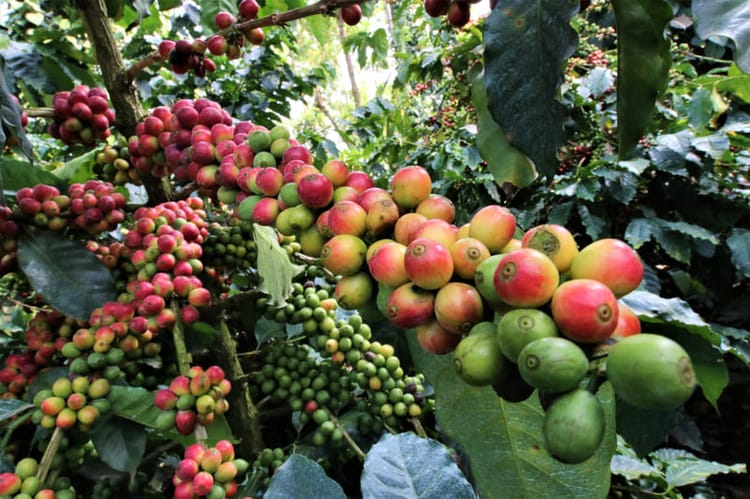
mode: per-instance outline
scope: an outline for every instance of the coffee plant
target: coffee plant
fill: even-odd
[[[0,496],[16,498],[223,497],[740,497],[747,489],[746,456],[711,444],[719,431],[729,448],[738,434],[750,358],[750,233],[748,197],[748,7],[738,0],[545,2],[436,0],[380,3],[363,0],[174,2],[24,0],[0,6],[0,69],[0,288],[2,292],[0,395]],[[363,103],[352,56],[362,70],[392,69],[394,76]],[[338,100],[332,46],[344,51],[353,104]]]

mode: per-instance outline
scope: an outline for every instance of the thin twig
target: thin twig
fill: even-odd
[[[357,456],[360,461],[364,462],[366,455],[358,445],[354,441],[349,433],[333,414],[328,410],[330,420],[340,429],[344,438],[349,446],[354,452]]]

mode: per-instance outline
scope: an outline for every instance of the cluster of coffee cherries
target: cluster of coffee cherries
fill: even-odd
[[[111,407],[110,402],[106,399],[111,387],[109,380],[102,378],[92,379],[86,376],[76,376],[71,378],[66,376],[55,380],[50,389],[41,389],[34,397],[33,401],[36,407],[32,415],[32,421],[46,429],[59,428],[65,430],[75,427],[81,431],[88,431],[101,415],[109,411]]]
[[[105,89],[97,87],[91,88],[85,85],[78,85],[73,90],[57,92],[52,98],[53,112],[53,121],[48,127],[48,131],[51,136],[59,139],[67,145],[82,144],[86,146],[93,146],[97,140],[106,140],[111,134],[110,128],[116,119],[114,109],[109,106],[109,96]]]
[[[19,227],[14,210],[7,206],[0,206],[0,275],[4,275],[17,269],[17,252]]]
[[[52,487],[44,487],[37,475],[39,464],[37,460],[32,457],[25,457],[16,462],[13,471],[0,473],[0,496],[15,499],[75,499],[77,495],[71,484],[70,480],[65,477],[61,477],[53,482]]]
[[[61,194],[58,188],[52,185],[42,184],[19,189],[16,194],[18,205],[15,213],[19,218],[31,221],[37,226],[59,231],[69,227],[93,236],[115,228],[125,219],[124,208],[127,200],[111,183],[97,180],[90,180],[82,184],[77,182],[68,188],[68,194]]]
[[[136,209],[134,226],[125,236],[125,244],[133,250],[131,261],[137,273],[135,280],[128,283],[128,291],[134,294],[139,315],[146,318],[147,329],[153,332],[159,330],[153,328],[170,328],[174,323],[175,315],[173,310],[167,306],[167,299],[178,298],[182,300],[179,311],[182,321],[188,325],[199,318],[198,308],[211,305],[211,295],[208,289],[204,288],[199,276],[203,271],[201,244],[208,232],[201,198],[192,197],[185,200],[164,203],[154,207]]]
[[[227,226],[219,223],[212,223],[208,229],[208,235],[203,244],[203,260],[207,266],[226,271],[237,269],[246,269],[255,266],[257,257],[257,246],[253,238],[253,227],[251,222],[241,222]]]
[[[286,460],[290,456],[281,448],[277,447],[275,448],[265,448],[261,450],[256,459],[252,462],[251,467],[253,476],[259,475],[263,476],[263,488],[267,489],[270,483],[271,478],[275,472]]]
[[[234,445],[229,440],[220,440],[212,448],[200,443],[195,443],[187,446],[173,476],[174,494],[174,499],[215,498],[234,497],[237,493],[237,485],[247,471],[250,464],[245,460],[235,457]]]
[[[225,414],[229,407],[229,403],[226,398],[231,390],[231,383],[225,376],[225,372],[218,366],[214,365],[204,369],[200,366],[192,366],[186,375],[179,375],[171,381],[168,388],[161,388],[154,395],[154,405],[162,411],[157,420],[157,425],[161,431],[167,431],[175,427],[180,434],[189,436],[195,429],[197,423],[206,426],[212,423],[217,415]]]
[[[115,144],[108,144],[98,151],[95,158],[94,172],[98,178],[112,183],[115,185],[123,185],[129,183],[136,185],[142,185],[142,178],[140,172],[131,166],[130,161],[130,156],[127,149],[128,141],[123,137],[119,137]]]
[[[131,276],[136,273],[131,261],[133,250],[120,241],[104,241],[90,240],[86,242],[87,248],[110,270],[117,289],[120,293],[124,291]]]
[[[264,34],[261,28],[244,28],[232,29],[236,23],[256,18],[260,7],[256,0],[242,0],[238,6],[239,18],[235,18],[232,14],[226,11],[221,11],[216,14],[214,21],[217,28],[227,34],[216,33],[205,39],[200,38],[192,40],[164,40],[159,44],[157,53],[160,59],[168,61],[171,69],[176,74],[184,74],[192,70],[197,77],[203,77],[208,73],[212,73],[216,68],[216,64],[208,55],[221,56],[226,55],[228,59],[238,59],[246,40],[255,45],[261,44],[264,38]]]
[[[22,397],[39,370],[51,364],[54,358],[68,340],[77,322],[56,311],[46,310],[39,310],[29,321],[24,335],[26,340],[26,349],[20,352],[9,353],[5,358],[3,367],[0,371],[0,393],[7,397]]]
[[[464,26],[470,21],[471,17],[470,5],[477,2],[479,0],[424,0],[424,8],[426,13],[432,17],[437,17],[446,16],[447,21],[454,27],[460,27]]]

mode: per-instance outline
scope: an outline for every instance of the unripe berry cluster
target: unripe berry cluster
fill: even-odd
[[[95,161],[94,172],[100,179],[111,182],[115,185],[123,185],[129,183],[136,185],[142,185],[142,180],[141,173],[130,165],[130,157],[127,147],[129,142],[122,137],[116,144],[104,146],[95,156]]]
[[[43,488],[43,485],[36,475],[39,468],[39,464],[35,458],[27,457],[18,461],[15,465],[13,472],[6,472],[0,473],[0,496],[16,499],[26,499],[30,498],[39,499],[75,499],[76,493],[71,485],[70,480],[64,479],[55,480],[51,487]]]
[[[66,430],[75,427],[81,431],[88,431],[100,416],[110,410],[110,404],[106,397],[109,393],[111,386],[109,380],[102,378],[91,379],[85,376],[77,376],[72,378],[62,377],[55,380],[51,388],[40,390],[34,397],[34,403],[37,407],[32,415],[32,421],[44,428],[49,429],[59,428]]]
[[[247,269],[256,265],[257,255],[257,247],[253,238],[253,227],[251,223],[243,222],[228,226],[217,223],[211,224],[208,229],[208,235],[203,244],[203,259],[207,266],[216,268],[226,272],[237,269]]]
[[[253,462],[251,466],[253,477],[257,474],[263,474],[263,488],[267,489],[271,478],[275,472],[286,460],[289,456],[285,453],[283,449],[278,447],[276,448],[266,448],[262,449],[258,456]]]
[[[190,435],[194,430],[197,423],[206,426],[212,423],[217,415],[225,413],[229,407],[229,403],[226,398],[231,390],[231,382],[225,378],[225,373],[219,366],[213,365],[204,370],[201,366],[194,366],[190,368],[187,374],[178,376],[173,379],[167,388],[158,389],[154,397],[154,405],[163,411],[157,421],[157,425],[163,432],[175,427],[181,435]]]
[[[249,464],[246,460],[235,457],[235,451],[232,443],[227,440],[220,440],[212,447],[207,447],[200,443],[191,444],[186,448],[182,459],[176,467],[172,482],[175,487],[173,498],[178,499],[188,499],[208,497],[213,498],[235,497],[237,490],[237,484],[247,471]]]
[[[53,112],[53,122],[48,126],[48,131],[54,138],[58,138],[67,145],[72,145],[80,143],[89,146],[94,145],[97,140],[105,140],[110,134],[110,126],[115,122],[115,112],[109,105],[109,97],[105,89],[96,87],[92,89],[85,85],[78,85],[73,90],[57,92],[52,98]]]

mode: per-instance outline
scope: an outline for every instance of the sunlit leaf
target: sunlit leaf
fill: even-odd
[[[538,175],[531,160],[508,142],[502,129],[498,126],[487,107],[487,96],[483,78],[480,74],[472,83],[472,102],[477,111],[477,126],[478,130],[476,141],[481,157],[487,162],[487,167],[492,174],[497,184],[501,185],[508,182],[518,187],[525,187],[532,183]]]
[[[345,499],[346,496],[338,483],[328,477],[322,467],[314,461],[304,456],[297,454],[293,454],[276,470],[263,497],[267,499],[304,499],[315,497],[334,499]]]
[[[365,461],[361,487],[363,498],[377,498],[386,496],[391,498],[416,499],[440,498],[449,497],[455,499],[474,499],[476,495],[471,486],[459,469],[447,448],[435,440],[419,437],[409,432],[396,435],[385,434],[370,450]]]
[[[743,0],[693,0],[691,6],[695,21],[695,31],[702,39],[707,40],[711,37],[725,37],[734,41],[734,58],[737,65],[746,73],[750,73],[750,4]]]

